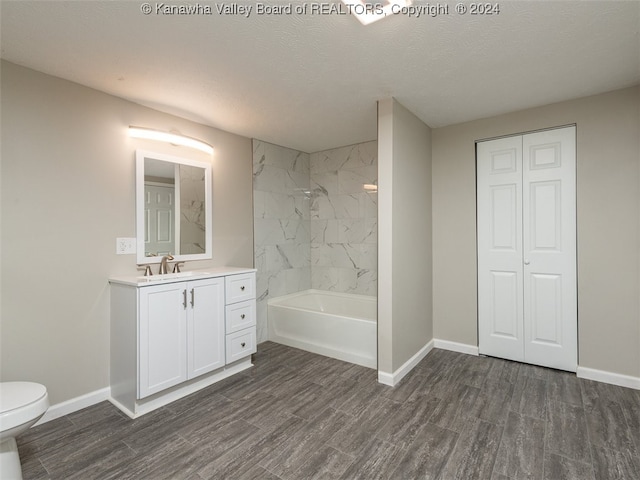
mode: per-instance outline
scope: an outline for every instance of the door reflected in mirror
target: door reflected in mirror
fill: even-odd
[[[138,150],[136,154],[136,200],[137,243],[138,263],[158,263],[162,256],[170,254],[178,261],[210,259],[212,250],[211,240],[212,238],[210,221],[212,209],[211,178],[211,165],[203,162],[156,153]]]

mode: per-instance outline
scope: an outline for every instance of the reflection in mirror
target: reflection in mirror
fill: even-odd
[[[136,154],[136,196],[138,263],[158,263],[162,256],[170,254],[178,261],[210,259],[212,250],[210,217],[211,213],[211,166],[207,163],[139,150]]]

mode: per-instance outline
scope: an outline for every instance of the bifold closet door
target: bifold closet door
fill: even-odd
[[[565,370],[577,371],[577,292],[576,257],[575,127],[562,128],[477,143],[478,296],[479,353]]]

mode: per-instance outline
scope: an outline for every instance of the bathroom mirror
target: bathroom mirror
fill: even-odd
[[[136,150],[136,216],[137,264],[159,263],[164,255],[172,254],[175,261],[199,260],[212,258],[212,210],[211,165],[204,162],[141,150]]]

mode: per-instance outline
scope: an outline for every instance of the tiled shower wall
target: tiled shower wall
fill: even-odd
[[[310,257],[310,239],[309,154],[271,144],[253,139],[254,238],[255,264],[257,271],[257,327],[258,343],[267,340],[267,300],[271,298],[311,288]]]
[[[377,185],[377,141],[364,143],[310,154],[311,186],[312,197],[311,208],[311,286],[315,289],[376,296],[377,292],[377,191],[364,189],[364,185]]]
[[[364,189],[364,185],[377,185],[377,141],[308,154],[261,141],[253,140],[255,263],[257,270],[257,319],[258,343],[267,340],[267,301],[271,298],[312,288],[322,290],[369,295],[377,295],[377,192]]]

